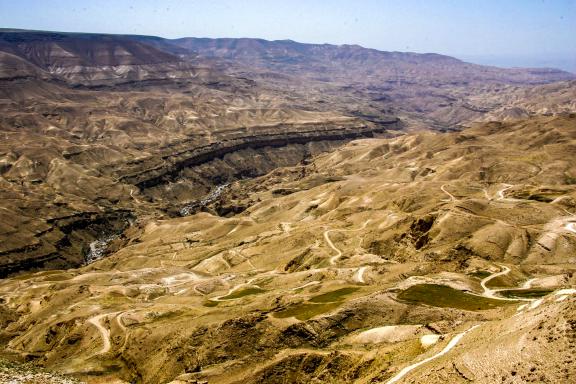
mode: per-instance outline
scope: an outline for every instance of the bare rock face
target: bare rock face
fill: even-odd
[[[174,383],[475,382],[570,382],[573,376],[576,251],[576,123],[573,76],[562,71],[481,67],[441,55],[381,52],[356,46],[311,45],[248,39],[164,39],[147,36],[111,36],[3,30],[0,36],[0,354],[29,365],[0,366],[0,378],[19,375],[48,382],[73,382],[68,378],[30,371],[32,365],[66,373],[90,383]]]

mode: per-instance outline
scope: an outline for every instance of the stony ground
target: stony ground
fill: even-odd
[[[73,378],[68,377],[55,373],[47,372],[29,364],[19,364],[7,361],[0,360],[0,383],[7,384],[82,384],[83,382]]]

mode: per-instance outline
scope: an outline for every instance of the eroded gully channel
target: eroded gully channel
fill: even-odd
[[[38,255],[28,263],[0,267],[0,275],[7,275],[24,270],[78,267],[83,264],[94,262],[110,253],[109,245],[115,240],[123,238],[122,234],[137,220],[139,206],[158,206],[157,202],[162,199],[165,207],[158,210],[159,215],[171,217],[190,215],[202,210],[207,206],[221,198],[233,181],[261,176],[277,168],[296,165],[320,153],[332,150],[354,139],[386,136],[389,129],[399,129],[399,120],[392,120],[375,127],[361,126],[354,128],[325,128],[319,131],[287,132],[276,134],[270,134],[255,138],[245,138],[241,141],[227,140],[201,147],[175,153],[174,158],[166,163],[172,164],[164,169],[143,172],[136,175],[119,177],[122,182],[135,186],[130,192],[130,200],[135,205],[134,209],[128,209],[120,216],[117,211],[105,212],[97,215],[97,226],[84,220],[80,223],[71,223],[69,230],[61,244],[55,244],[57,251],[46,255]],[[62,260],[55,265],[50,265],[53,259]],[[239,212],[226,212],[233,215]]]

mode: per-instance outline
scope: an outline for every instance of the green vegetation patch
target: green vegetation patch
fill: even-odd
[[[481,271],[476,271],[469,274],[471,276],[476,277],[482,279],[483,279],[491,275],[491,273],[487,271],[479,270]]]
[[[220,298],[220,300],[229,300],[241,298],[247,296],[261,293],[266,291],[264,289],[257,287],[248,287],[250,288],[240,289],[235,291],[231,293],[230,294]]]
[[[460,291],[444,285],[428,284],[421,284],[412,286],[399,294],[398,298],[403,301],[416,304],[424,304],[439,307],[448,307],[475,311],[492,309],[515,302],[510,302],[477,296]]]
[[[343,300],[346,296],[352,294],[360,288],[354,287],[346,287],[312,297],[309,301],[313,303],[329,303]]]
[[[553,201],[554,199],[551,197],[541,194],[533,194],[529,196],[528,195],[528,200],[533,200],[537,201],[544,202],[548,203]]]
[[[286,309],[274,314],[275,317],[282,318],[294,317],[302,321],[307,320],[318,315],[328,312],[339,307],[342,303],[345,297],[360,289],[357,287],[346,287],[315,296],[303,303],[293,305]]]
[[[114,292],[105,296],[95,298],[92,301],[107,308],[108,308],[123,304],[129,304],[133,302],[133,300],[123,295],[119,295]]]
[[[515,286],[508,276],[499,276],[489,280],[486,284],[486,286],[490,288],[507,287],[511,287]]]
[[[313,317],[335,309],[341,305],[341,302],[333,302],[331,303],[323,303],[319,304],[311,303],[303,303],[292,306],[282,311],[275,313],[274,316],[278,318],[283,318],[294,317],[299,320],[304,321],[309,319]]]
[[[509,298],[537,298],[542,297],[552,292],[554,290],[546,289],[522,289],[520,290],[511,290],[501,291],[497,292],[504,297]]]
[[[48,282],[51,281],[65,281],[70,279],[74,277],[74,275],[67,273],[57,273],[59,274],[54,274],[46,276],[43,280]]]

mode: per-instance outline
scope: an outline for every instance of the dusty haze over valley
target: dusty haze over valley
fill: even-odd
[[[484,66],[443,54],[367,48],[357,44],[302,43],[293,40],[234,37],[158,37],[171,34],[160,12],[174,12],[172,1],[156,15],[158,34],[133,33],[152,3],[142,2],[141,9],[122,8],[128,17],[124,32],[110,33],[103,17],[85,18],[86,32],[47,31],[23,23],[0,29],[0,383],[171,383],[432,383],[572,383],[576,375],[576,74],[559,68]],[[231,36],[254,27],[244,9],[214,7],[224,24],[232,9],[239,11]],[[360,2],[356,11],[338,0],[336,9],[353,13],[396,9],[388,2]],[[80,18],[92,8],[71,8],[59,0],[51,11]],[[307,33],[332,32],[323,22],[338,23],[331,9]],[[27,20],[24,4],[1,6],[17,20]],[[575,8],[573,1],[549,3],[549,12]],[[523,20],[531,5],[519,11],[519,24],[550,15]],[[261,33],[282,33],[282,23]],[[93,30],[93,21],[100,21],[103,34]],[[33,13],[45,6],[29,1]],[[301,12],[302,28],[308,25],[307,13]],[[428,42],[433,47],[438,37],[431,32]],[[34,13],[40,27],[48,20]],[[211,8],[200,1],[198,12]],[[308,8],[296,1],[294,10]],[[372,19],[360,19],[368,29]]]

